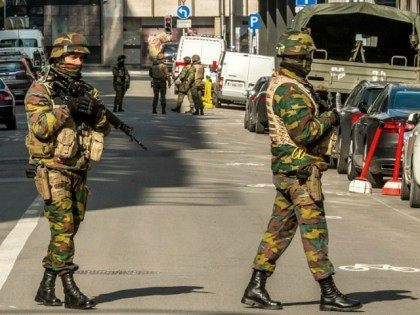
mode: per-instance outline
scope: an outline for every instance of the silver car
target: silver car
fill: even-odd
[[[409,115],[407,125],[415,126],[414,128],[404,142],[402,179],[401,192],[401,200],[409,200],[410,207],[416,208],[420,208],[420,139],[419,135],[420,131],[420,112]]]

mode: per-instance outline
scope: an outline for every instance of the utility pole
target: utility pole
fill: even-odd
[[[235,46],[235,40],[234,36],[235,32],[234,27],[234,0],[229,0],[229,5],[230,21],[230,46],[231,50],[233,50]]]
[[[226,33],[225,16],[225,0],[219,0],[220,16],[220,25],[221,37],[224,39],[226,39]]]

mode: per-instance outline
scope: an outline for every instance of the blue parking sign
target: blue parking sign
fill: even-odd
[[[302,6],[313,5],[317,4],[317,0],[296,0],[296,6]]]
[[[248,27],[253,30],[260,29],[261,27],[261,19],[259,14],[257,13],[252,13],[254,14],[250,14],[248,18]]]

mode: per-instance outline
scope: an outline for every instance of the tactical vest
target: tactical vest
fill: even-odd
[[[194,85],[196,86],[200,86],[201,85],[203,80],[204,80],[204,66],[201,64],[194,64],[193,66],[195,69]]]
[[[87,167],[89,160],[100,161],[104,146],[104,134],[94,131],[91,127],[84,124],[81,126],[77,126],[73,118],[69,117],[57,134],[45,140],[37,138],[30,128],[25,140],[30,156],[30,160],[37,160],[48,159],[64,165],[70,166],[82,169]],[[60,108],[61,98],[50,99],[53,108]],[[49,95],[51,95],[51,88],[47,82],[42,83],[47,90]]]
[[[269,86],[267,90],[267,111],[269,127],[269,135],[273,146],[277,146],[286,144],[297,148],[299,147],[302,149],[306,150],[305,148],[298,145],[292,140],[283,121],[279,116],[275,114],[273,108],[273,104],[275,93],[278,87],[286,83],[292,83],[298,85],[304,92],[310,100],[315,110],[315,116],[318,112],[318,106],[312,97],[309,91],[300,83],[298,81],[283,75],[275,74],[272,78]]]
[[[114,75],[114,83],[118,85],[124,85],[127,79],[127,69],[126,71],[125,67],[115,67],[115,69],[117,73],[117,75]]]
[[[153,79],[154,80],[166,80],[166,76],[165,73],[162,68],[163,68],[164,65],[160,63],[156,65],[152,65],[151,70],[151,76]]]

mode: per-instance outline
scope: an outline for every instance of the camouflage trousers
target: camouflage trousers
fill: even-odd
[[[115,84],[114,89],[116,93],[114,101],[114,111],[121,110],[122,110],[123,100],[124,96],[126,92],[126,88],[123,86],[116,85]]]
[[[194,101],[191,93],[191,89],[190,89],[187,94],[182,93],[180,92],[178,93],[177,102],[177,108],[181,108],[183,101],[186,95],[188,98],[188,99],[190,106],[190,108],[193,112],[194,106]]]
[[[318,202],[314,202],[310,196],[305,182],[300,181],[295,177],[290,177],[283,175],[274,175],[273,180],[277,190],[277,194],[275,198],[272,215],[265,233],[259,246],[258,251],[253,264],[254,269],[274,272],[276,261],[280,257],[290,244],[294,236],[298,226],[299,226],[304,250],[310,270],[315,280],[318,280],[326,278],[334,273],[334,268],[328,257],[328,230],[322,201]]]
[[[48,174],[51,190],[52,201],[45,204],[44,211],[44,216],[48,219],[51,235],[47,253],[42,263],[44,268],[53,270],[59,272],[66,270],[77,270],[78,266],[72,262],[75,252],[74,239],[80,224],[83,220],[85,215],[88,190],[86,183],[86,174],[81,175],[71,172],[65,171],[49,170]]]
[[[192,97],[194,101],[194,106],[196,111],[203,110],[204,106],[203,105],[202,96],[202,92],[201,87],[197,87],[193,86],[190,90],[191,90]]]
[[[159,96],[160,96],[160,100],[162,111],[165,111],[166,107],[166,91],[167,89],[166,84],[167,84],[165,80],[154,80],[153,83],[153,94],[154,92],[153,102],[152,107],[153,105],[153,111],[155,111],[159,100]]]

